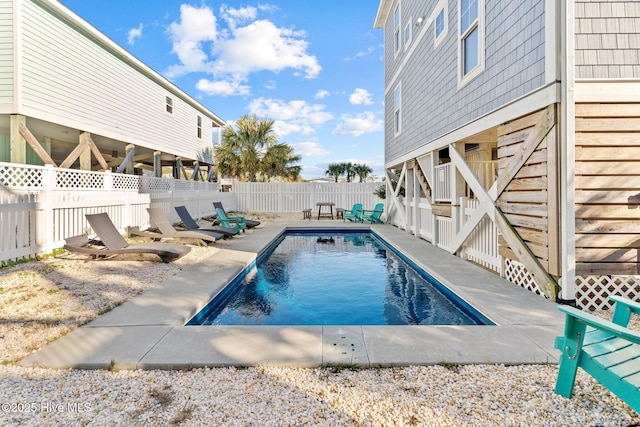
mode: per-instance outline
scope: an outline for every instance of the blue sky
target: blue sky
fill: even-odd
[[[167,0],[63,0],[62,3],[142,61],[169,79],[224,120],[233,121],[247,113],[275,120],[275,128],[281,142],[289,143],[302,158],[302,177],[309,179],[323,176],[328,164],[338,162],[367,163],[379,177],[383,176],[384,154],[383,32],[372,28],[379,2],[371,0],[323,1],[313,0],[267,0],[263,2],[214,2],[207,0],[190,2]]]

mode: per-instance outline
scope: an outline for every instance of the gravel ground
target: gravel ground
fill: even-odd
[[[624,426],[640,424],[640,416],[583,372],[579,372],[573,399],[565,399],[554,393],[557,365],[502,366],[498,365],[447,365],[376,369],[354,369],[347,367],[309,369],[260,367],[243,369],[219,368],[184,371],[81,371],[18,367],[14,363],[39,348],[193,264],[210,256],[220,247],[233,247],[233,241],[224,241],[208,247],[194,245],[188,255],[173,263],[165,264],[152,256],[121,256],[106,261],[86,262],[83,257],[68,254],[0,269],[0,425],[56,426],[61,425],[113,425],[338,426]],[[300,215],[288,216],[261,215],[258,219],[265,221],[301,220]],[[631,327],[640,330],[637,317]],[[596,313],[606,318],[610,313]]]

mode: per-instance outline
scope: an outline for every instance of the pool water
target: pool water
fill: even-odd
[[[371,232],[287,232],[260,257],[255,265],[247,269],[186,324],[211,325],[467,325],[492,324],[483,315],[461,300],[424,271],[418,271],[398,253]]]

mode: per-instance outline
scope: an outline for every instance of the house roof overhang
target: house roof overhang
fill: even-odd
[[[374,24],[374,28],[379,29],[383,29],[386,21],[389,15],[390,10],[394,0],[380,0],[379,6]]]

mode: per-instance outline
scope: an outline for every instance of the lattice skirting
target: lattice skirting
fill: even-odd
[[[593,311],[598,310],[607,310],[613,307],[608,298],[611,295],[619,295],[637,301],[640,297],[640,276],[597,276],[591,275],[589,276],[576,276],[576,283],[577,288],[576,296],[577,304],[580,308]]]
[[[504,262],[504,277],[511,282],[520,286],[536,294],[546,298],[539,285],[535,281],[532,275],[527,270],[522,263],[505,257]]]
[[[577,288],[576,295],[576,303],[578,307],[584,310],[595,311],[612,309],[612,304],[609,300],[609,295],[619,295],[634,300],[640,300],[640,276],[617,276],[613,275],[603,276],[589,275],[591,276],[576,276],[576,283]],[[520,262],[510,259],[505,259],[505,268],[504,277],[511,282],[520,286],[538,295],[544,296],[540,288],[537,284],[534,279]]]

